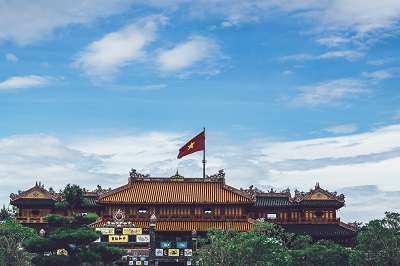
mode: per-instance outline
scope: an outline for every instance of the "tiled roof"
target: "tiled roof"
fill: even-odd
[[[24,191],[17,195],[11,198],[11,202],[15,202],[19,200],[26,199],[33,200],[31,199],[42,200],[46,200],[53,201],[57,200],[57,197],[48,192],[43,186],[39,185],[36,183],[33,187],[25,191]]]
[[[272,196],[262,195],[264,196],[259,195],[261,196],[256,196],[256,200],[255,205],[257,207],[285,207],[294,205],[290,202],[290,200],[288,196]]]
[[[84,195],[85,201],[85,207],[96,207],[97,205],[97,201],[96,203],[97,197]]]
[[[281,226],[290,232],[298,234],[307,234],[313,237],[335,237],[344,236],[353,237],[357,234],[356,230],[351,230],[348,226],[344,226],[340,224],[282,224]]]
[[[340,207],[344,206],[344,202],[342,202],[335,200],[303,200],[298,203],[298,204],[302,206],[313,207]]]
[[[252,229],[253,225],[251,221],[242,220],[232,221],[198,221],[194,220],[190,221],[174,220],[162,221],[156,221],[156,231],[189,231],[195,230],[199,232],[204,232],[210,229],[236,230],[239,231],[247,231]],[[141,221],[132,221],[137,227],[148,228],[149,226],[149,222]],[[101,220],[90,225],[92,227],[97,228],[106,226],[106,221]]]
[[[224,184],[224,182],[219,181],[195,179],[176,180],[160,178],[153,178],[148,180],[139,180],[111,191],[99,197],[98,203],[123,203],[127,204],[150,203],[173,203],[177,204],[182,203],[186,204],[195,203],[217,204],[246,203],[252,204],[253,202],[249,195],[234,188]]]

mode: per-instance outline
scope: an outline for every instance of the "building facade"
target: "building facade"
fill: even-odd
[[[99,190],[85,193],[86,203],[78,212],[96,212],[100,218],[94,223],[90,225],[103,233],[102,241],[111,242],[124,248],[131,253],[140,253],[140,246],[144,247],[143,252],[134,256],[149,256],[146,250],[146,240],[152,225],[155,232],[154,247],[156,251],[156,260],[165,265],[169,262],[181,262],[185,265],[190,265],[191,251],[196,248],[196,238],[204,235],[211,228],[242,231],[251,230],[256,222],[263,220],[279,224],[290,232],[310,235],[315,239],[328,239],[350,246],[355,242],[356,230],[353,226],[341,222],[337,215],[337,210],[343,207],[345,203],[344,196],[322,189],[318,184],[308,192],[295,191],[293,195],[287,190],[280,192],[272,191],[264,192],[256,188],[238,189],[225,184],[225,175],[222,170],[206,178],[185,178],[177,173],[169,178],[151,177],[132,170],[126,185],[110,190]],[[57,202],[62,200],[57,193],[51,193],[40,184],[36,184],[32,189],[11,196],[11,204],[18,207],[17,218],[19,222],[38,228],[46,225],[45,216],[51,213],[71,215],[61,208],[57,208]]]

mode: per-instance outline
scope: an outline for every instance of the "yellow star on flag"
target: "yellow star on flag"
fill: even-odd
[[[194,148],[195,142],[194,141],[190,143],[187,148],[189,149],[187,150],[190,150]]]

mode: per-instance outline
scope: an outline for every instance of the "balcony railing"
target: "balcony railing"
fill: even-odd
[[[17,221],[20,223],[47,223],[47,219],[46,219],[43,217],[17,217]]]

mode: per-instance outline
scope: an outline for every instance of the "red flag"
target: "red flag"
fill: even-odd
[[[184,156],[188,155],[192,153],[200,151],[205,149],[205,131],[202,131],[202,132],[193,138],[182,147],[179,149],[179,153],[177,157],[179,159]]]

